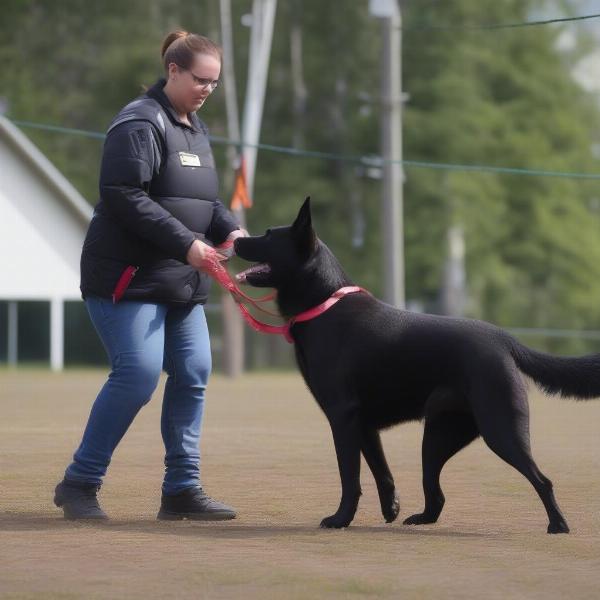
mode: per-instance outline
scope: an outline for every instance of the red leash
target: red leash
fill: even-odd
[[[271,334],[282,334],[289,343],[294,343],[290,330],[295,323],[310,320],[325,312],[347,294],[368,291],[358,286],[349,286],[343,287],[338,290],[322,303],[293,317],[283,325],[277,326],[261,322],[253,316],[245,305],[246,302],[259,310],[271,316],[281,317],[280,315],[264,308],[259,304],[272,300],[277,296],[275,292],[256,299],[249,296],[240,290],[218,258],[218,250],[227,252],[233,247],[233,240],[222,244],[215,249],[211,248],[203,262],[202,270],[218,282],[223,288],[231,293],[245,321],[254,329],[259,332]],[[113,303],[119,302],[137,271],[138,267],[128,266],[119,279],[113,293]]]
[[[212,277],[225,289],[231,293],[243,317],[250,326],[257,331],[270,334],[282,334],[289,343],[294,343],[290,330],[295,323],[311,320],[325,312],[345,296],[352,293],[363,292],[370,293],[366,290],[357,286],[347,286],[339,289],[322,303],[293,317],[285,325],[277,326],[263,323],[251,315],[244,303],[249,303],[261,311],[273,316],[280,316],[261,307],[258,303],[266,302],[275,298],[277,294],[273,293],[258,299],[254,299],[242,292],[232,279],[223,265],[216,257],[217,251],[206,258],[203,270]],[[234,244],[231,240],[216,248],[227,250]]]
[[[246,294],[236,285],[223,265],[216,257],[218,250],[227,250],[233,246],[233,241],[229,241],[222,244],[204,260],[202,270],[214,279],[225,289],[230,292],[238,304],[244,300],[263,312],[272,316],[280,316],[263,308],[258,303],[266,302],[272,300],[276,297],[276,293],[272,293],[257,299],[251,297]]]

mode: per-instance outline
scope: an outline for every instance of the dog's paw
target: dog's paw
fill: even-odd
[[[409,525],[417,525],[435,523],[438,517],[437,516],[429,515],[426,513],[419,513],[411,516],[404,520],[402,524]]]
[[[330,516],[323,519],[320,524],[320,528],[344,528],[348,527],[352,519],[344,516],[336,514]]]
[[[395,489],[383,495],[380,495],[380,500],[382,513],[386,522],[390,523],[396,520],[400,510],[400,506],[399,497]]]
[[[569,533],[570,529],[565,521],[560,521],[558,522],[549,524],[547,529],[547,533],[552,534],[565,533]]]

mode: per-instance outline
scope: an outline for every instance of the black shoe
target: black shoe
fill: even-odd
[[[107,515],[100,507],[97,498],[97,493],[101,486],[96,484],[87,484],[66,480],[64,480],[56,486],[54,500],[55,506],[63,508],[65,519],[71,520],[84,519],[92,519],[101,520],[108,519]]]
[[[209,520],[213,521],[235,519],[236,513],[234,509],[207,496],[201,487],[190,487],[175,495],[170,495],[162,494],[160,510],[156,518],[160,520],[180,520],[184,519],[197,520]]]

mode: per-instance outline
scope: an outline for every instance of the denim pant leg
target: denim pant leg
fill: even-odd
[[[95,401],[80,445],[75,454],[73,463],[66,469],[65,478],[88,483],[100,483],[105,474],[114,450],[142,406],[148,402],[157,385],[162,368],[164,345],[164,325],[167,308],[160,304],[126,301],[114,304],[109,300],[89,296],[85,302],[92,321],[106,349],[112,369],[107,380]]]
[[[212,367],[209,336],[204,310],[200,304],[190,308],[171,308],[167,314],[165,328],[165,355],[164,368],[168,374],[163,401],[161,424],[161,430],[165,448],[165,476],[163,484],[163,493],[172,495],[188,487],[200,485],[200,455],[199,446],[206,385]]]

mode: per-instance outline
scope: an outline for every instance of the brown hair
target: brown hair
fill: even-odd
[[[222,52],[219,46],[206,37],[182,30],[176,30],[167,35],[162,44],[161,53],[165,70],[168,71],[168,64],[173,63],[186,70],[191,66],[195,54],[199,53],[212,55],[222,61]]]

